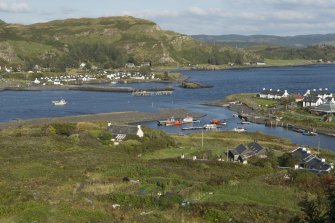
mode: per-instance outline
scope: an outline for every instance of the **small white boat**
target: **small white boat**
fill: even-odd
[[[233,117],[237,118],[239,116],[237,115],[239,114],[235,113],[234,112]]]
[[[188,115],[182,120],[183,124],[194,123],[200,123],[200,120],[197,120],[192,117]]]
[[[53,105],[58,106],[63,106],[67,104],[67,102],[63,99],[60,100],[52,101]]]
[[[241,121],[240,124],[250,124],[252,122],[246,121]]]
[[[232,131],[238,132],[238,133],[242,132],[246,132],[246,128],[240,127],[232,129]]]
[[[111,82],[111,84],[117,84],[117,82]]]

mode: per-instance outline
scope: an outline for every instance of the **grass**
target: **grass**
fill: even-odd
[[[240,214],[235,212],[236,208],[243,209],[243,216],[253,221],[284,222],[292,215],[301,213],[298,204],[305,192],[314,193],[312,189],[297,190],[297,185],[281,185],[265,182],[263,177],[276,175],[278,170],[268,166],[245,165],[227,162],[216,162],[216,156],[224,154],[227,148],[232,148],[241,143],[248,143],[257,138],[260,143],[276,150],[277,155],[294,148],[289,141],[259,133],[238,134],[231,132],[209,132],[204,135],[205,147],[201,147],[201,133],[195,133],[187,136],[169,135],[155,130],[145,129],[146,137],[141,140],[133,138],[116,146],[100,141],[98,137],[104,130],[100,124],[83,123],[49,124],[45,126],[25,126],[0,130],[0,159],[2,163],[0,170],[0,222],[107,222],[111,219],[130,222],[213,222],[213,216],[227,217],[234,219],[239,219]],[[183,160],[178,158],[182,153],[187,156],[211,154],[208,161]],[[178,198],[190,200],[193,206],[189,208],[182,208],[178,202]],[[177,195],[160,199],[157,194],[167,192]],[[68,131],[50,131],[51,126],[59,130],[69,126]],[[334,160],[335,154],[327,151],[327,159]],[[204,207],[208,211],[198,212],[197,205]],[[122,206],[115,210],[111,205],[117,203]],[[254,207],[258,207],[257,215],[253,215],[254,211]],[[151,212],[152,214],[140,215],[141,212]]]
[[[303,65],[315,63],[315,61],[300,59],[291,59],[287,60],[277,59],[265,59],[265,62],[267,66],[288,66]]]

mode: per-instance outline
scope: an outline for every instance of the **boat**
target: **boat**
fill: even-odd
[[[165,126],[166,125],[167,126],[175,126],[182,125],[183,124],[181,120],[173,120],[175,121],[166,122]]]
[[[222,127],[220,125],[212,124],[206,124],[202,127],[205,129],[217,129]]]
[[[183,117],[182,123],[184,124],[193,123],[200,123],[200,120],[197,120],[192,117],[192,116],[187,115],[184,119]]]
[[[236,112],[235,114],[234,112],[233,117],[238,118],[238,114]]]
[[[240,124],[250,124],[252,122],[246,121],[241,121]]]
[[[173,126],[181,125],[184,123],[180,120],[176,119],[173,117],[170,118],[166,120],[162,120],[158,121],[158,125]]]
[[[222,125],[226,125],[227,124],[226,120],[222,119],[223,120],[213,119],[210,121],[210,124]]]
[[[302,132],[303,135],[310,136],[314,136],[318,135],[316,132],[312,131],[306,131]]]
[[[164,120],[162,120],[158,121],[158,125],[166,125],[166,123],[170,123],[175,121],[174,117],[171,117],[171,118]]]
[[[294,128],[293,131],[300,133],[302,133],[306,131],[303,129],[298,128]]]
[[[237,132],[239,133],[242,132],[246,132],[246,128],[242,127],[238,127],[231,130]]]
[[[53,105],[58,106],[63,106],[67,104],[67,102],[63,99],[59,100],[52,101]]]

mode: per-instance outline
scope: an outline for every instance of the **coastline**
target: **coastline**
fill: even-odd
[[[290,129],[289,127],[292,123],[280,120],[272,119],[269,117],[267,117],[263,114],[253,108],[249,107],[246,105],[242,103],[238,104],[234,104],[230,103],[227,99],[228,95],[226,98],[221,101],[203,103],[203,105],[210,106],[219,107],[223,107],[238,114],[240,119],[244,119],[252,123],[258,124],[262,124],[266,126],[273,127],[281,127],[286,129]],[[315,131],[317,133],[333,137],[335,137],[335,130],[325,129],[327,128],[318,127]],[[298,124],[294,124],[294,128],[301,129],[309,131],[312,131],[316,128],[313,128],[309,126]]]
[[[42,118],[22,120],[13,121],[0,123],[0,130],[9,128],[13,128],[18,127],[30,125],[43,125],[53,123],[78,122],[110,122],[117,125],[127,125],[135,123],[139,123],[155,121],[163,119],[167,119],[173,116],[176,118],[182,118],[188,115],[198,118],[205,116],[206,114],[197,113],[193,113],[188,111],[184,109],[162,109],[158,112],[148,112],[130,111],[120,112],[104,113],[81,115],[74,116],[54,117]]]

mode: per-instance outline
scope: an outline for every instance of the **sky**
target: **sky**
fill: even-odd
[[[152,20],[165,30],[171,30],[189,35],[202,34],[218,35],[233,34],[251,35],[260,34],[287,36],[294,35],[335,33],[335,0],[0,0],[0,19],[8,23],[14,23],[29,24],[59,19],[88,17],[92,18],[101,17],[127,15]]]

